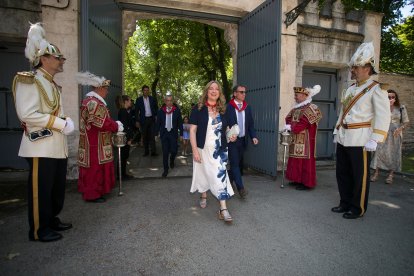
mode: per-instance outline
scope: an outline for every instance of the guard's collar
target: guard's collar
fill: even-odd
[[[100,95],[93,91],[90,92],[85,95],[88,97],[94,97],[101,101],[103,104],[104,102],[105,107],[107,105],[106,102]]]
[[[48,80],[48,81],[52,83],[53,81],[53,76],[44,69],[41,67],[38,68],[38,69],[42,74],[44,78]]]

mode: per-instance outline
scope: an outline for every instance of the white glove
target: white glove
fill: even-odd
[[[118,124],[118,132],[122,132],[124,129],[122,122],[118,121],[115,122]]]
[[[74,123],[71,118],[67,117],[66,120],[66,124],[62,131],[63,133],[63,134],[67,135],[71,134],[74,130]]]
[[[291,125],[289,124],[287,125],[285,125],[284,130],[291,131]]]
[[[335,133],[333,136],[333,142],[335,145],[338,141],[337,135]]]
[[[366,151],[375,151],[377,147],[377,142],[371,139],[372,140],[370,140],[366,143],[364,148],[365,148]]]

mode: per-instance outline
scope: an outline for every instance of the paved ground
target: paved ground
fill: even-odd
[[[160,158],[141,158],[141,148],[136,148],[130,159],[132,172],[142,178],[124,182],[124,196],[118,198],[116,188],[104,204],[84,203],[76,190],[76,182],[69,183],[65,205],[61,218],[74,224],[74,228],[64,233],[64,240],[48,244],[27,241],[27,225],[25,201],[22,193],[25,189],[20,177],[7,173],[0,173],[0,275],[242,275],[413,275],[414,239],[414,180],[397,176],[393,185],[383,185],[384,175],[378,182],[371,184],[370,203],[366,216],[357,220],[346,220],[329,210],[339,202],[334,171],[329,169],[318,169],[319,186],[313,191],[297,191],[291,187],[279,189],[280,182],[266,176],[251,173],[245,176],[246,185],[250,192],[248,200],[242,200],[235,197],[228,202],[229,208],[235,220],[233,225],[227,225],[217,219],[218,203],[209,195],[207,209],[200,209],[197,204],[199,196],[189,193],[191,182],[191,164],[183,157],[171,174],[179,177],[156,178],[162,174]],[[141,168],[136,169],[137,162]]]

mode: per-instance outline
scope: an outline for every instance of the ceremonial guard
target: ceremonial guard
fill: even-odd
[[[79,172],[78,189],[82,194],[85,201],[101,203],[107,201],[103,196],[111,191],[115,184],[114,163],[114,159],[112,141],[112,133],[119,131],[123,131],[123,126],[121,122],[112,120],[105,99],[109,91],[110,81],[103,77],[99,77],[89,72],[83,72],[76,75],[77,82],[82,85],[90,85],[94,90],[86,94],[86,98],[82,101],[80,109],[80,125],[79,129],[80,133],[79,141],[78,158]]]
[[[71,223],[62,223],[58,217],[64,203],[68,152],[66,136],[74,131],[74,124],[72,120],[64,115],[62,104],[61,89],[54,81],[55,74],[62,72],[65,59],[57,46],[50,43],[45,39],[45,31],[39,22],[30,26],[26,45],[25,54],[34,69],[34,72],[20,72],[15,76],[12,89],[15,101],[16,112],[24,130],[18,155],[25,158],[28,162],[30,170],[28,183],[29,239],[33,241],[38,240],[45,242],[60,240],[62,235],[56,232],[73,228]]]
[[[168,174],[169,168],[173,169],[175,165],[175,158],[177,154],[178,146],[177,141],[180,133],[181,140],[183,135],[183,125],[181,112],[179,108],[175,105],[173,105],[173,97],[170,95],[166,95],[164,100],[165,104],[158,112],[157,117],[156,128],[157,132],[159,131],[163,154],[163,165],[164,169],[162,177],[166,177]]]
[[[321,112],[317,106],[312,103],[312,97],[319,93],[321,89],[320,85],[316,85],[312,88],[294,87],[295,99],[296,103],[294,107],[289,113],[285,119],[286,124],[285,129],[292,132],[293,138],[292,142],[289,147],[289,156],[286,174],[286,178],[290,180],[295,185],[297,190],[308,190],[316,186],[316,167],[315,163],[316,147],[316,138],[318,123],[321,120],[322,116]]]
[[[376,151],[377,143],[381,143],[385,141],[390,122],[390,106],[387,93],[381,90],[379,84],[371,79],[371,75],[376,74],[375,70],[374,47],[372,42],[361,44],[351,59],[349,65],[351,69],[351,78],[356,82],[348,88],[342,96],[342,107],[334,132],[334,140],[337,144],[336,156],[337,160],[336,169],[336,174],[340,198],[340,202],[339,206],[331,208],[332,212],[343,213],[343,217],[347,219],[355,219],[363,216],[367,209],[369,190],[369,173],[370,156],[369,151]]]
[[[252,140],[253,144],[257,145],[259,141],[256,134],[252,112],[252,110],[245,100],[246,94],[246,87],[241,85],[237,85],[233,87],[233,97],[227,106],[225,115],[227,119],[230,128],[236,125],[238,126],[238,133],[233,135],[237,136],[235,141],[228,141],[228,156],[230,163],[229,177],[231,183],[235,183],[241,199],[245,199],[248,193],[243,184],[242,173],[241,174],[243,155],[248,143],[248,137]]]

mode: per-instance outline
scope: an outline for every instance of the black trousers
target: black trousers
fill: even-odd
[[[340,205],[343,207],[348,208],[355,214],[363,216],[367,209],[370,183],[369,181],[370,175],[369,165],[371,160],[370,153],[364,150],[364,147],[345,147],[338,143],[337,146],[336,156],[337,160],[336,169],[336,175],[340,197]]]
[[[151,148],[151,153],[156,153],[155,142],[155,131],[154,129],[155,125],[155,121],[154,117],[146,117],[144,123],[141,127],[143,137],[143,141],[145,152],[145,153],[149,153],[149,149]]]
[[[177,141],[178,137],[174,134],[169,132],[165,132],[162,137],[161,140],[163,155],[163,163],[164,171],[168,171],[169,167],[168,161],[172,162],[174,161],[177,154],[178,148],[178,143]]]
[[[36,239],[45,235],[50,231],[49,225],[54,221],[62,209],[64,204],[66,180],[67,166],[67,159],[43,158],[33,157],[35,158],[26,158],[30,168],[28,183],[28,204],[29,234],[29,238]]]

